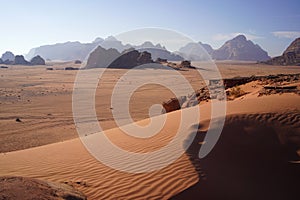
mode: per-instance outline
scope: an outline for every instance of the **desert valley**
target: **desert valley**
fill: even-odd
[[[16,56],[9,52],[4,53],[1,60],[0,77],[0,199],[241,199],[294,199],[298,194],[300,177],[300,38],[296,39],[284,50],[281,56],[271,58],[268,53],[242,35],[227,41],[220,49],[212,49],[209,45],[200,43],[189,43],[176,52],[171,52],[161,45],[146,41],[139,46],[126,45],[111,36],[105,40],[98,38],[92,43],[82,44],[78,42],[70,42],[44,46],[32,49],[26,56]],[[157,151],[165,146],[171,154],[191,140],[190,146],[173,162],[160,169],[139,173],[128,172],[140,167],[128,164],[123,171],[112,168],[96,159],[77,134],[79,124],[73,119],[75,83],[80,72],[103,73],[99,78],[95,92],[95,109],[97,121],[103,130],[103,134],[115,145],[127,152],[145,154]],[[114,115],[118,108],[112,104],[113,92],[117,83],[125,81],[122,77],[131,71],[140,73],[127,83],[132,86],[139,80],[153,80],[136,89],[129,99],[129,112],[134,124],[145,127],[152,121],[163,116],[166,120],[163,126],[156,135],[149,137],[135,137],[128,135],[116,122]],[[226,101],[226,110],[225,123],[218,141],[210,153],[202,159],[198,157],[199,150],[204,146],[211,127],[210,123],[219,118],[212,115],[212,102],[221,100]],[[199,120],[193,125],[196,129],[195,134],[184,133],[185,139],[174,149],[168,147],[180,128],[183,113],[196,108],[200,111],[200,115],[191,117]],[[170,84],[179,88],[181,84],[179,76],[183,77],[190,83],[193,93],[183,92],[184,96],[177,96],[170,89],[155,83],[155,80],[168,80]],[[217,80],[208,79],[202,75],[213,70],[204,56],[213,58],[210,62],[216,65],[222,78]],[[123,160],[130,159],[130,155],[120,158],[107,149],[108,161],[116,165]],[[149,158],[149,166],[141,164],[140,169],[146,171],[150,167],[166,162],[163,155],[160,159]],[[224,95],[214,95],[210,86],[216,80],[224,90]],[[148,114],[154,104],[161,105],[161,110],[152,116]],[[150,67],[136,69],[134,67],[151,63]],[[176,76],[169,73],[170,69],[181,75]],[[91,139],[94,134],[83,136]],[[118,102],[126,101],[119,97]],[[124,94],[130,92],[122,90]],[[89,83],[88,77],[84,80]],[[141,136],[145,133],[139,132]]]

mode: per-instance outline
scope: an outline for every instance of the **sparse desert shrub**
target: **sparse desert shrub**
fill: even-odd
[[[227,91],[227,95],[229,98],[229,100],[233,100],[234,99],[242,96],[246,94],[246,92],[242,90],[239,86],[236,86],[232,88]]]

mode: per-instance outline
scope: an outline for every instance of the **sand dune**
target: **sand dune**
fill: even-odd
[[[271,170],[265,177],[278,177],[281,168],[282,164],[295,157],[292,153],[296,151],[300,146],[299,113],[300,107],[298,95],[290,94],[266,96],[258,98],[244,98],[228,102],[227,107],[229,116],[220,140],[211,153],[201,161],[195,155],[199,148],[203,138],[197,136],[205,134],[210,116],[210,104],[200,105],[200,128],[196,138],[191,148],[195,151],[185,153],[174,163],[160,170],[149,173],[132,174],[111,169],[92,157],[83,146],[79,139],[75,139],[34,148],[1,154],[0,159],[0,175],[10,175],[25,176],[59,182],[65,182],[77,188],[87,195],[89,199],[168,199],[193,185],[193,187],[180,194],[177,198],[190,197],[189,199],[198,199],[198,195],[205,197],[206,193],[202,190],[198,193],[202,186],[213,194],[217,192],[227,195],[226,191],[235,192],[237,196],[242,195],[237,191],[244,190],[245,194],[252,193],[250,187],[257,181],[265,180],[264,173],[271,167],[279,170]],[[169,120],[166,124],[167,128],[162,130],[157,136],[149,139],[133,139],[123,134],[119,128],[108,130],[104,133],[116,144],[127,150],[135,152],[144,152],[153,151],[167,144],[173,136],[180,118],[180,111],[166,114]],[[291,187],[292,193],[295,180],[288,176],[280,176],[279,179],[273,178],[263,183],[280,182],[279,186]],[[267,160],[265,168],[260,170],[261,162],[270,155],[275,155]],[[252,179],[254,183],[247,185],[249,177],[257,177]],[[209,186],[204,186],[204,179],[210,180]],[[147,123],[147,119],[138,123]],[[277,187],[268,187],[272,189],[280,189]],[[291,144],[288,148],[283,144]],[[216,181],[224,181],[215,185]],[[277,152],[272,151],[277,148]],[[240,167],[244,170],[239,171]]]

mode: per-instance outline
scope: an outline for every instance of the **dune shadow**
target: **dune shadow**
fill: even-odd
[[[207,132],[199,131],[186,153],[198,174],[199,178],[199,182],[193,186],[173,197],[172,199],[187,199],[191,200],[196,199],[296,199],[299,193],[300,179],[300,165],[290,163],[289,160],[300,159],[296,153],[297,146],[290,144],[282,144],[279,139],[275,126],[263,124],[255,120],[244,119],[240,117],[236,118],[228,118],[227,116],[225,125],[221,135],[214,149],[203,159],[199,159],[198,154],[206,133]]]

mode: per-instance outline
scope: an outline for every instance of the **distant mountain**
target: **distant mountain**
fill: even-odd
[[[153,60],[157,60],[158,58],[170,60],[168,61],[181,61],[185,59],[182,56],[178,55],[175,54],[169,51],[164,47],[159,44],[154,45],[154,44],[148,41],[147,41],[142,44],[137,46],[133,46],[134,48],[140,52],[146,51],[150,53],[151,53],[152,58]]]
[[[138,49],[139,52],[147,51],[147,52],[151,53],[152,57],[153,60],[157,60],[159,58],[163,59],[167,59],[169,61],[181,61],[185,59],[182,56],[172,53],[169,51],[164,49],[150,48],[145,48],[143,49]]]
[[[91,43],[81,43],[77,41],[75,42],[71,42],[59,43],[51,45],[46,45],[35,48],[30,50],[28,54],[26,56],[27,59],[30,59],[37,55],[39,55],[47,59],[54,60],[70,61],[75,60],[85,60],[90,52],[94,49],[99,45],[106,49],[113,48],[121,52],[131,47],[131,45],[123,45],[121,41],[119,41],[115,38],[112,36],[107,37],[109,38],[103,39],[98,37]]]
[[[275,65],[300,65],[300,38],[298,38],[294,40],[283,53],[281,56],[278,56],[271,59],[265,62],[265,63]]]
[[[187,60],[194,61],[208,60],[209,56],[213,51],[212,47],[210,45],[199,42],[200,43],[189,43],[185,45],[186,46],[180,48],[178,52],[175,52],[179,55],[183,57]]]
[[[103,42],[101,42],[97,44],[106,49],[108,49],[112,48],[118,50],[119,52],[123,52],[123,51],[132,47],[132,46],[128,44],[124,45],[123,45],[121,41],[117,40],[115,37],[111,36],[109,36],[109,37],[102,41]]]
[[[6,53],[3,53],[1,58],[3,62],[8,61],[14,61],[15,57],[15,56],[12,52],[8,51],[4,52]]]
[[[239,35],[231,40],[227,41],[222,47],[218,49],[213,51],[211,54],[213,59],[220,60],[235,60],[254,61],[265,61],[269,59],[270,59],[267,52],[262,49],[259,45],[255,44],[251,41],[246,39],[247,38],[243,35]]]
[[[98,44],[97,42],[93,43],[89,43],[83,44],[79,42],[67,42],[65,43],[59,43],[51,45],[46,45],[35,48],[30,50],[26,57],[29,60],[33,58],[35,56],[39,55],[47,60],[60,60],[64,61],[79,60],[84,60],[87,56]]]
[[[168,50],[164,47],[160,45],[162,44],[157,44],[155,45],[151,42],[149,41],[148,41],[144,42],[144,43],[140,45],[134,46],[133,47],[138,50],[141,49],[151,49],[149,48],[158,49]]]
[[[105,49],[109,49],[111,48],[116,49],[119,53],[131,48],[134,48],[140,52],[146,51],[151,53],[153,61],[159,58],[175,61],[189,60],[194,61],[206,60],[208,56],[206,52],[214,59],[219,60],[233,60],[264,61],[270,59],[266,51],[264,51],[261,47],[249,40],[247,40],[245,36],[240,35],[228,41],[220,48],[214,51],[210,45],[201,43],[190,43],[179,49],[179,52],[172,53],[160,44],[154,44],[148,41],[147,41],[140,45],[124,44],[111,35],[107,39],[97,38],[92,43],[68,42],[41,46],[30,50],[26,57],[29,60],[35,56],[39,55],[47,60],[60,60],[64,61],[85,60],[88,56],[90,52],[98,46],[100,46]]]

